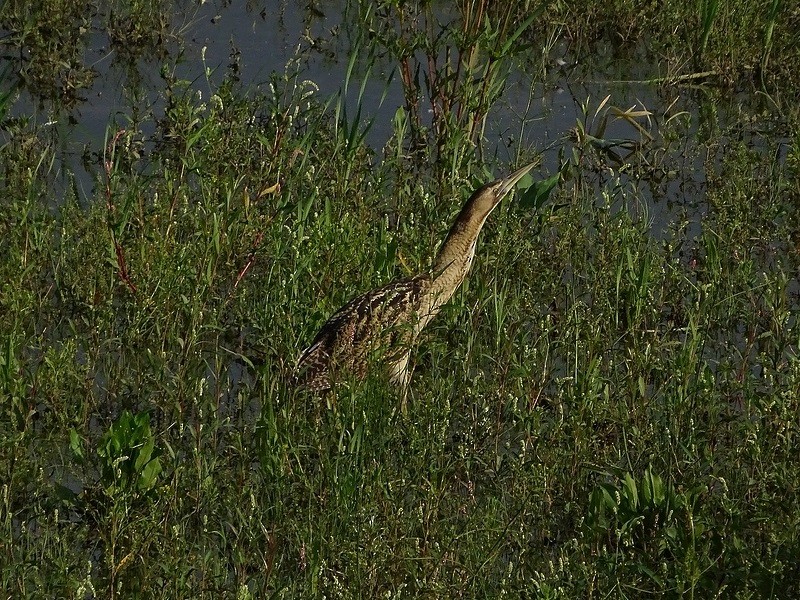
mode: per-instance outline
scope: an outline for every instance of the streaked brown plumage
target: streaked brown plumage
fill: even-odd
[[[461,285],[472,263],[479,234],[490,213],[534,165],[529,164],[508,176],[484,185],[473,193],[460,212],[441,247],[430,272],[394,281],[356,297],[341,308],[323,325],[311,344],[299,357],[295,373],[298,386],[319,394],[329,391],[342,372],[360,379],[364,377],[373,361],[386,364],[390,380],[405,391],[411,375],[408,365],[411,350],[424,328]]]

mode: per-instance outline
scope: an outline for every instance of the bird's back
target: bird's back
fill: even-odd
[[[304,350],[298,360],[296,371],[297,385],[316,393],[322,393],[332,388],[333,379],[347,373],[357,378],[364,378],[370,362],[380,360],[387,364],[393,379],[403,379],[410,349],[416,336],[421,302],[430,288],[431,278],[427,273],[416,277],[397,280],[356,297],[332,315],[322,327],[309,347]]]

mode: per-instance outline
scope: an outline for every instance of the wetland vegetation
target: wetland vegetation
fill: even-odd
[[[796,598],[800,596],[800,342],[798,267],[800,263],[800,8],[791,2],[570,2],[462,3],[452,14],[434,2],[350,1],[295,7],[309,25],[291,60],[262,83],[242,81],[243,55],[232,46],[229,64],[216,68],[183,53],[201,7],[186,1],[6,0],[0,7],[4,64],[0,86],[0,530],[0,588],[8,598],[498,598]],[[469,280],[427,330],[415,354],[408,416],[381,375],[339,389],[327,403],[293,392],[287,382],[299,351],[332,312],[358,292],[426,268],[454,215],[474,187],[528,160],[541,160],[521,200],[505,200],[487,224]],[[128,103],[76,157],[63,150],[97,79],[97,67],[83,59],[99,38],[128,77]],[[576,117],[554,140],[532,140],[529,132],[547,113],[548,98],[599,71],[601,61],[629,83],[597,81],[594,96],[575,98]],[[384,144],[367,143],[375,120],[362,101],[366,84],[397,85]],[[311,56],[335,52],[347,46],[341,94],[324,95],[306,69]],[[158,88],[143,90],[133,84],[145,68],[158,73]],[[277,19],[271,8],[252,1],[247,8],[264,20]],[[510,106],[508,92],[522,86],[528,106]],[[338,15],[335,31],[314,26],[324,13]],[[489,132],[498,119],[514,124],[493,138]],[[648,102],[622,101],[641,92]]]

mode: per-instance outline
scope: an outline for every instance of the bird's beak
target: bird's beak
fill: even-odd
[[[504,178],[498,180],[495,182],[500,184],[496,192],[498,200],[503,198],[511,191],[512,191],[521,178],[526,174],[534,167],[536,163],[530,163]]]

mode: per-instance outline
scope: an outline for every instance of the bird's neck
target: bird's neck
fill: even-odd
[[[481,207],[471,198],[456,219],[439,251],[433,266],[431,293],[431,312],[437,312],[440,306],[449,300],[461,284],[469,271],[474,257],[478,237],[486,220],[494,207]]]

